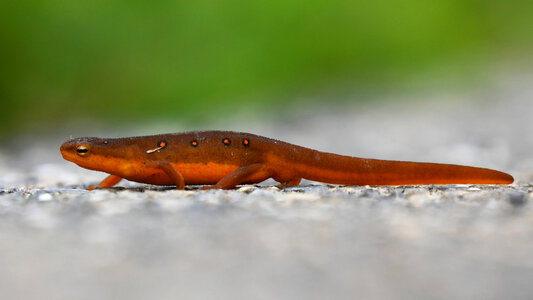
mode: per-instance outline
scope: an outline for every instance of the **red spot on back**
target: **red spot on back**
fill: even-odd
[[[167,142],[164,140],[162,140],[158,142],[158,147],[162,149],[166,147],[167,146]]]

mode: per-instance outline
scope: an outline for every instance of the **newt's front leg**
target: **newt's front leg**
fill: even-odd
[[[114,175],[109,175],[108,177],[103,180],[100,184],[91,186],[86,189],[90,191],[91,191],[98,187],[111,187],[115,185],[121,181],[122,179],[121,177]]]
[[[214,189],[231,189],[240,184],[245,183],[257,183],[265,180],[271,177],[271,173],[268,169],[264,164],[257,163],[247,166],[241,167],[219,180],[215,185],[207,186],[202,188],[203,190]]]

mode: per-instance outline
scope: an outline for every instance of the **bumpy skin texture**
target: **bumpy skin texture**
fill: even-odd
[[[206,131],[123,138],[106,139],[98,138],[78,138],[67,141],[61,146],[60,150],[64,158],[88,169],[105,172],[111,175],[98,185],[89,188],[114,186],[123,178],[138,182],[159,185],[173,185],[182,190],[186,184],[212,185],[205,188],[232,189],[238,184],[257,183],[272,178],[286,186],[298,185],[302,178],[334,184],[357,185],[400,185],[423,184],[511,184],[514,180],[511,175],[490,169],[444,164],[380,160],[351,157],[322,152],[272,139],[246,133],[222,131]]]

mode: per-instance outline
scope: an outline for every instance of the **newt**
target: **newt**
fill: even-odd
[[[156,185],[174,186],[178,189],[184,189],[185,185],[208,185],[203,189],[231,189],[241,184],[253,184],[272,178],[284,186],[296,186],[303,179],[341,185],[377,185],[474,184],[511,184],[514,180],[512,176],[506,173],[484,168],[447,164],[369,159],[346,156],[323,152],[252,134],[226,131],[200,131],[192,132],[121,138],[104,138],[88,137],[71,139],[63,144],[60,148],[63,158],[87,169],[104,172],[111,174],[101,182],[88,188],[90,190],[99,187],[112,187],[124,178],[131,181]]]

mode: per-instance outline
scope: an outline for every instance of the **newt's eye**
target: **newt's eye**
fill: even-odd
[[[84,145],[81,145],[77,147],[76,152],[77,150],[78,155],[83,156],[89,153],[89,149]]]
[[[104,144],[108,144],[109,143],[108,140],[104,140],[103,143]]]

